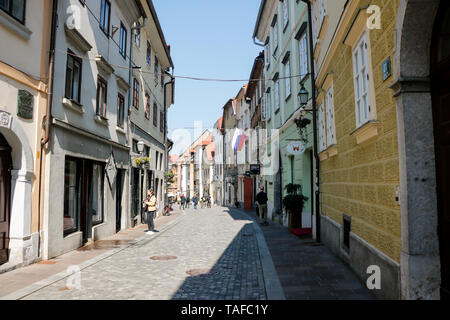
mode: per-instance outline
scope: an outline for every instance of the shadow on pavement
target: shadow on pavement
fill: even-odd
[[[248,222],[240,231],[223,253],[215,265],[210,269],[199,269],[187,270],[189,276],[172,297],[172,300],[265,300],[266,296],[261,263],[259,257],[259,251],[255,233],[252,223]],[[250,220],[244,214],[236,212],[230,212],[227,208],[223,211],[218,213],[218,216],[230,217],[236,220]]]

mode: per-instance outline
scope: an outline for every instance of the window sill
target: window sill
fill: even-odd
[[[31,36],[32,32],[32,31],[22,24],[10,16],[5,12],[2,10],[0,10],[0,24],[17,34],[19,36],[26,40],[29,40]]]
[[[320,161],[323,161],[327,159],[328,158],[328,154],[325,150],[321,152],[320,152],[318,156],[319,156]]]
[[[114,68],[110,65],[108,61],[101,55],[96,55],[95,58],[95,60],[99,69],[103,70],[105,72],[109,75],[110,75],[115,72]]]
[[[109,126],[109,121],[108,119],[104,117],[99,115],[95,115],[94,118],[94,119],[96,122],[105,126]]]
[[[130,85],[129,84],[125,79],[118,75],[116,75],[116,80],[119,88],[126,92],[130,89]]]
[[[353,131],[350,135],[356,138],[356,142],[357,144],[361,144],[366,141],[370,140],[378,135],[378,129],[379,121],[375,120],[370,120],[365,123]]]
[[[287,28],[289,25],[289,19],[288,21],[284,27],[283,32],[284,34],[286,32]]]
[[[83,106],[74,100],[63,97],[62,102],[63,106],[64,106],[73,110],[81,114],[85,114],[85,110]]]
[[[328,15],[325,15],[322,20],[322,22],[319,30],[318,37],[319,40],[323,40],[324,35],[326,30],[327,30],[328,22]]]
[[[67,36],[77,47],[79,49],[84,52],[88,52],[92,49],[92,45],[85,39],[77,29],[73,28],[72,29],[68,27],[66,23],[64,25],[64,29]]]
[[[126,131],[124,130],[125,129],[118,126],[116,126],[116,130],[117,132],[122,134],[125,135],[126,135]]]
[[[285,98],[285,102],[288,102],[289,98],[290,99],[292,95],[291,93]]]
[[[68,231],[64,231],[63,239],[71,238],[74,237],[78,237],[82,236],[82,232],[77,230],[78,229],[73,229],[75,230]]]

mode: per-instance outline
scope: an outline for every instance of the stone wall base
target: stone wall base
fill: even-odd
[[[30,236],[24,239],[11,239],[9,247],[10,249],[8,262],[0,266],[0,274],[35,263],[41,260],[38,253],[39,233],[35,233]]]
[[[374,289],[372,291],[376,298],[381,299],[398,300],[401,298],[400,265],[395,261],[353,233],[350,233],[350,251],[344,250],[342,245],[343,241],[343,227],[331,219],[325,216],[321,216],[321,240],[331,251],[348,265],[362,282],[366,286],[367,279],[370,277],[372,273],[367,273],[367,267],[374,265],[380,267],[381,277],[381,289]]]

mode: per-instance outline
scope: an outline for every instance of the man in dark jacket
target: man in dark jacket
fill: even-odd
[[[262,185],[260,188],[260,192],[257,194],[256,199],[256,203],[258,207],[258,210],[261,223],[262,226],[268,225],[267,218],[267,203],[268,199],[267,195],[264,191],[264,187]]]

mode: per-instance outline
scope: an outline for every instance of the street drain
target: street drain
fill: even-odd
[[[53,265],[57,263],[54,261],[44,260],[39,262],[36,264],[47,265]]]
[[[149,258],[152,260],[161,261],[173,260],[178,258],[175,256],[153,256]]]
[[[310,243],[307,245],[315,247],[316,246],[322,246],[325,244],[321,243],[313,242],[315,243]]]
[[[68,291],[72,289],[70,288],[66,286],[67,287],[62,287],[57,290],[59,291]]]
[[[188,270],[186,273],[190,275],[196,277],[194,276],[199,276],[206,275],[210,273],[211,269],[203,268],[205,269],[196,269]]]

